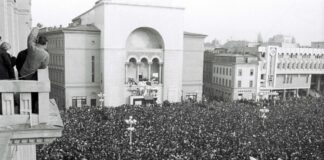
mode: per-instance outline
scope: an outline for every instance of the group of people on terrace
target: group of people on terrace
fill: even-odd
[[[32,30],[28,37],[27,42],[27,49],[23,50],[19,52],[17,58],[13,54],[9,52],[11,48],[11,44],[7,42],[1,42],[1,36],[0,39],[0,80],[13,80],[17,79],[24,80],[37,80],[37,69],[43,69],[47,67],[49,62],[49,54],[46,49],[47,47],[47,39],[45,36],[39,35],[39,27],[32,28]],[[16,67],[18,74],[15,74],[14,67]]]

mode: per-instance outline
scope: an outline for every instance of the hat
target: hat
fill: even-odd
[[[4,42],[0,45],[0,49],[2,49],[6,51],[10,49],[11,49],[11,45],[7,42]]]

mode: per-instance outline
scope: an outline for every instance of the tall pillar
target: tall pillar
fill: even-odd
[[[139,79],[139,70],[140,62],[139,62],[135,65],[137,65],[136,72],[136,80],[138,83]]]
[[[125,64],[125,84],[127,84],[128,80],[127,74],[128,70],[128,67],[129,63],[127,61]]]
[[[150,62],[148,63],[149,67],[148,70],[149,68],[148,75],[148,81],[151,81],[151,70],[152,62]]]
[[[321,84],[321,75],[317,75],[317,88],[316,88],[318,92],[320,92]]]
[[[159,84],[162,84],[162,65],[164,64],[160,63],[159,64]]]
[[[286,100],[286,90],[284,88],[283,93],[283,100]]]

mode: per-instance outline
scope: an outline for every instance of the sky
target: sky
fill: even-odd
[[[324,0],[173,0],[184,5],[186,9],[184,18],[185,22],[184,26],[185,31],[205,34],[209,36],[205,40],[210,41],[216,39],[223,43],[229,40],[241,40],[256,41],[259,33],[263,36],[263,40],[267,40],[274,35],[281,34],[295,37],[297,42],[303,45],[309,45],[313,41],[324,41]],[[57,26],[61,25],[66,26],[70,23],[73,18],[93,7],[97,0],[32,0],[32,14],[33,24],[41,23],[45,26]]]

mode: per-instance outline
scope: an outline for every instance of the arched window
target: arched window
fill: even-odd
[[[137,81],[137,60],[134,58],[130,58],[126,67],[127,67],[127,71],[126,80],[127,83],[132,83],[136,81]]]
[[[160,67],[160,62],[158,58],[154,58],[152,61],[151,74],[151,81],[155,82],[159,82],[159,78],[160,79],[162,75],[161,74],[163,73],[160,73],[160,69],[161,65]],[[217,76],[216,79],[216,84],[218,80],[217,81]]]
[[[149,76],[147,75],[149,75],[148,71],[149,73],[149,66],[147,58],[142,58],[141,61],[139,68],[139,81],[148,81]]]
[[[287,68],[288,69],[292,68],[291,67],[291,63],[288,63]]]

